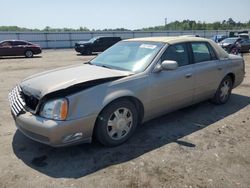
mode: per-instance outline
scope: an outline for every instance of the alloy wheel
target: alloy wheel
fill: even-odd
[[[107,130],[109,137],[115,140],[120,140],[126,136],[130,131],[132,127],[133,120],[133,116],[131,111],[127,108],[123,107],[124,108],[120,108],[113,112],[109,118],[107,126]]]

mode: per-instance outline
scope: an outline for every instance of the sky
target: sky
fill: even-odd
[[[181,21],[185,19],[200,21],[210,22],[226,20],[231,17],[236,21],[246,22],[250,20],[250,0],[242,0],[238,1],[234,0],[0,0],[1,9],[0,14],[0,25],[11,26],[9,25],[14,25],[22,27],[43,29],[47,26],[55,28],[63,28],[65,27],[78,29],[80,26],[92,29],[117,28],[138,29],[146,27],[164,25],[166,17],[168,23],[177,20]]]

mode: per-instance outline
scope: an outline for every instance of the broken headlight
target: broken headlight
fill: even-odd
[[[60,99],[51,100],[49,101],[44,104],[40,113],[41,116],[49,119],[58,120],[65,120],[67,118],[68,110],[68,100],[64,98]]]

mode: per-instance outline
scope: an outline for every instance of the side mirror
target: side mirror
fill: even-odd
[[[175,61],[170,60],[166,60],[162,62],[161,66],[163,70],[174,70],[178,68],[178,63]]]
[[[163,70],[174,70],[178,68],[178,63],[176,61],[170,60],[166,60],[164,61],[160,64],[157,64],[159,65],[155,67],[154,72],[159,72]]]

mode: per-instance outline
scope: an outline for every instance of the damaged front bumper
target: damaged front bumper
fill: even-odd
[[[72,145],[80,143],[87,143],[91,142],[92,134],[96,118],[96,115],[85,117],[79,119],[73,120],[59,121],[51,120],[34,115],[28,112],[25,113],[18,116],[13,115],[17,128],[25,135],[33,140],[55,147],[59,147],[63,146]]]

